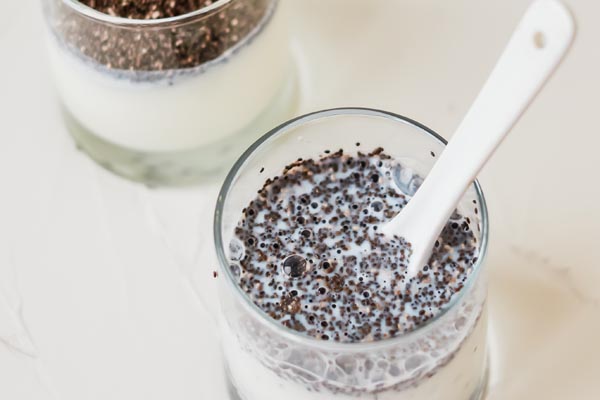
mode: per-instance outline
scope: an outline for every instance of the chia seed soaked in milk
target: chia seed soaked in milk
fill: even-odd
[[[415,277],[407,278],[407,267],[411,252],[411,244],[399,237],[385,237],[379,229],[403,209],[422,180],[417,176],[404,176],[401,165],[379,148],[369,153],[327,152],[321,159],[299,159],[286,167],[281,175],[267,179],[255,198],[244,208],[231,245],[231,267],[238,280],[238,284],[252,301],[265,313],[285,327],[318,339],[348,343],[377,341],[403,335],[426,323],[440,313],[463,287],[472,270],[478,255],[478,244],[473,230],[478,228],[477,223],[457,213],[449,221],[436,242],[429,262]]]

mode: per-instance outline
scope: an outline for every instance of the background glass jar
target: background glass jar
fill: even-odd
[[[69,130],[80,147],[103,166],[126,177],[152,184],[178,184],[191,182],[224,166],[236,156],[262,132],[289,117],[294,107],[295,77],[291,58],[285,17],[277,0],[218,0],[201,9],[174,17],[154,19],[129,19],[102,13],[75,0],[44,0],[44,9],[49,29],[48,42],[51,66]]]
[[[458,211],[470,220],[478,245],[478,258],[462,290],[454,296],[442,313],[415,330],[396,338],[364,343],[341,343],[316,339],[288,329],[270,318],[250,300],[239,286],[230,261],[229,246],[243,209],[253,198],[266,179],[278,175],[292,160],[319,158],[326,149],[353,149],[358,141],[362,149],[382,148],[407,171],[404,177],[426,176],[436,160],[431,154],[440,154],[446,142],[431,130],[407,118],[377,110],[351,108],[322,111],[295,119],[275,129],[263,137],[248,150],[235,165],[224,183],[216,209],[214,231],[222,278],[220,282],[222,344],[233,398],[246,400],[295,399],[310,400],[340,399],[419,400],[439,399],[454,400],[477,399],[482,397],[487,380],[487,317],[486,306],[487,286],[484,268],[487,247],[488,221],[485,201],[478,183],[473,184],[458,206]],[[419,183],[407,181],[402,184],[415,191]]]

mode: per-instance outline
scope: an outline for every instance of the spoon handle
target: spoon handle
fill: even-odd
[[[431,249],[431,244],[437,237],[468,187],[505,136],[525,110],[557,66],[569,47],[574,35],[574,23],[568,11],[558,0],[539,0],[534,2],[526,12],[493,71],[467,114],[459,126],[452,139],[415,195],[399,215],[384,227],[384,232],[401,235],[412,241],[415,249],[425,246],[427,255]],[[423,265],[414,267],[412,262],[408,273],[414,276]]]

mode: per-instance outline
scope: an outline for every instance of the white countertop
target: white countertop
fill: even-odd
[[[214,260],[210,230],[216,183],[185,190],[151,190],[110,175],[77,151],[63,128],[45,62],[39,1],[5,3],[0,18],[0,269],[0,399],[22,400],[226,399],[223,376],[214,324],[201,298],[212,301]],[[600,194],[597,163],[600,138],[597,118],[600,99],[599,2],[588,0],[568,0],[579,25],[576,42],[567,59],[480,177],[491,210],[490,295],[492,326],[492,399],[600,399],[600,267],[597,254],[600,224]],[[493,65],[528,2],[524,0],[282,0],[291,13],[303,84],[302,112],[334,106],[355,105],[387,109],[409,116],[448,136],[457,125]]]

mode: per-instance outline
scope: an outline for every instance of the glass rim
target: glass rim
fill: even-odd
[[[459,303],[477,280],[487,255],[489,234],[489,219],[487,206],[481,186],[476,178],[471,185],[475,188],[481,219],[482,230],[478,257],[471,274],[468,278],[462,290],[457,294],[453,298],[440,313],[413,330],[391,338],[367,342],[338,342],[331,340],[327,341],[301,333],[285,327],[269,316],[251,300],[237,283],[229,267],[229,261],[226,255],[221,230],[224,204],[230,190],[233,185],[238,174],[243,168],[246,162],[255,152],[272,138],[285,133],[294,128],[316,120],[337,116],[375,116],[402,123],[407,123],[429,135],[445,146],[448,142],[443,137],[421,123],[399,114],[372,108],[358,107],[341,107],[321,110],[305,114],[285,122],[266,133],[251,145],[237,160],[227,175],[219,192],[215,210],[213,227],[214,243],[220,268],[225,272],[227,282],[233,287],[234,296],[241,297],[241,301],[250,312],[257,314],[259,319],[283,337],[292,341],[309,347],[332,351],[352,351],[371,350],[389,347],[409,340],[434,324],[444,316]]]
[[[82,3],[78,0],[60,0],[66,5],[74,10],[74,11],[91,19],[108,24],[126,27],[159,27],[165,25],[170,25],[176,23],[184,23],[196,18],[213,13],[223,8],[230,3],[237,0],[218,0],[211,4],[194,11],[176,16],[156,19],[131,19],[117,16],[113,16],[99,11]]]

